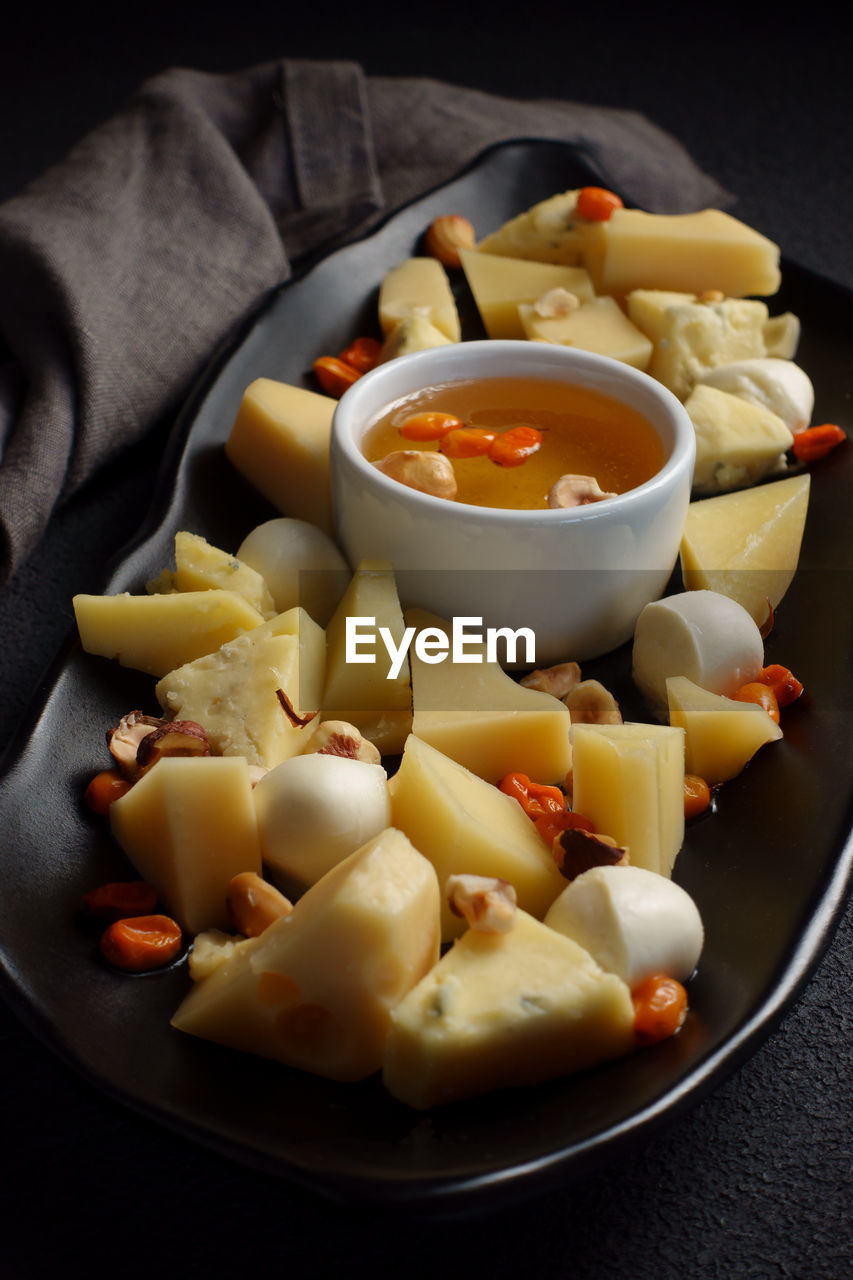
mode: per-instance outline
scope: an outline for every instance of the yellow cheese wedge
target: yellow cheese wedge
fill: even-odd
[[[628,723],[621,725],[575,725],[572,729],[573,759],[573,809],[591,820],[599,833],[611,836],[621,846],[627,846],[631,864],[669,877],[684,838],[684,728],[649,724]]]
[[[574,189],[554,195],[509,220],[479,241],[476,246],[477,252],[572,266],[579,265],[585,242],[584,233],[585,224],[577,222],[575,218],[578,190]]]
[[[795,574],[807,515],[811,477],[805,473],[736,493],[725,494],[691,503],[688,509],[680,552],[683,584],[687,590],[709,589],[733,599],[742,605],[759,625],[766,622],[769,603],[775,609],[783,598]]]
[[[175,1013],[171,1024],[179,1030],[337,1080],[360,1080],[381,1068],[391,1009],[438,960],[438,887],[432,867],[398,831],[388,830],[340,863],[301,897],[290,915],[271,924],[261,936],[242,944],[193,989]]]
[[[74,597],[73,604],[81,643],[84,651],[118,660],[120,664],[160,677],[177,667],[216,650],[225,643],[263,623],[264,617],[238,593],[220,589],[143,595],[121,594],[104,596],[80,594]]]
[[[531,304],[551,289],[562,288],[572,293],[582,302],[590,301],[594,295],[588,274],[582,268],[529,261],[480,253],[476,250],[460,250],[460,257],[466,277],[489,338],[525,338],[524,330],[518,311],[519,304]]]
[[[619,360],[641,370],[646,370],[651,359],[653,347],[651,341],[631,321],[613,298],[602,296],[593,298],[568,315],[549,317],[538,314],[536,304],[521,304],[518,309],[525,336],[529,339],[576,347]]]
[[[685,408],[692,421],[696,435],[696,457],[693,486],[696,493],[712,493],[749,486],[784,465],[786,452],[793,443],[793,434],[778,415],[763,406],[752,403],[739,396],[710,385],[698,384],[685,401]]]
[[[343,720],[355,725],[384,754],[398,754],[401,750],[412,725],[412,698],[408,659],[404,660],[397,675],[389,679],[393,663],[380,637],[380,627],[388,630],[396,648],[403,642],[404,623],[393,570],[389,561],[365,560],[359,564],[326,630],[326,676],[322,702],[322,720]],[[372,647],[356,643],[359,657],[375,661],[347,661],[348,618],[374,619],[371,625],[364,624],[365,634],[372,632],[376,641]]]
[[[765,356],[764,327],[768,316],[766,304],[756,299],[725,298],[719,301],[699,301],[691,294],[669,291],[637,289],[628,295],[627,304],[629,318],[654,343],[654,351],[647,372],[684,400],[700,375],[711,368],[748,358]]]
[[[715,289],[732,298],[774,294],[780,286],[779,248],[775,243],[730,215],[716,208],[680,215],[653,214],[634,209],[616,209],[607,223],[602,223],[596,252],[584,258],[598,293],[624,295],[635,289],[660,289],[699,293]]]
[[[471,874],[500,877],[514,885],[520,906],[540,919],[565,884],[547,847],[519,803],[413,735],[407,741],[399,769],[389,782],[393,824],[407,833],[413,844],[434,864],[442,890],[450,874]],[[442,936],[445,940],[459,935],[465,922],[451,912],[445,900],[442,904]]]
[[[380,349],[379,364],[416,351],[452,344],[452,340],[433,324],[427,315],[417,313],[408,316],[397,322],[389,331]]]
[[[175,536],[175,570],[171,572],[167,570],[154,582],[161,581],[165,590],[194,591],[217,588],[234,591],[241,595],[266,618],[275,616],[276,610],[272,596],[262,576],[256,570],[233,555],[214,546],[201,536],[187,531],[178,531]],[[151,591],[154,584],[148,584]]]
[[[214,653],[175,669],[158,682],[155,692],[162,708],[174,718],[193,720],[203,726],[217,754],[244,757],[252,764],[269,769],[302,751],[317,721],[316,717],[301,728],[289,718],[277,694],[280,689],[299,716],[318,712],[321,700],[325,665],[325,639],[323,631],[302,608],[295,607],[228,643]]]
[[[423,1109],[505,1087],[529,1085],[582,1069],[629,1052],[634,1047],[633,1008],[628,986],[614,974],[606,974],[578,944],[518,911],[514,926],[505,934],[491,935],[469,930],[392,1012],[383,1072],[384,1083],[393,1095],[414,1108]]]
[[[438,259],[427,257],[413,257],[403,261],[386,273],[381,282],[378,307],[380,326],[386,339],[400,321],[414,315],[422,315],[451,342],[458,342],[461,337],[461,325],[447,274]]]
[[[712,786],[735,777],[763,745],[782,738],[782,731],[763,708],[755,704],[736,701],[703,689],[684,677],[671,677],[666,681],[671,724],[685,730],[685,766],[687,772],[699,775]]]
[[[230,927],[225,898],[231,878],[243,871],[261,872],[261,854],[248,765],[243,758],[203,757],[164,757],[139,779],[127,793],[109,807],[111,831],[142,878],[156,886],[164,909],[188,932]]]
[[[332,418],[336,403],[333,398],[267,378],[259,378],[252,382],[245,392],[225,446],[226,455],[238,471],[281,513],[309,521],[331,534],[333,525],[329,471],[329,444]]]
[[[440,663],[425,662],[419,657],[415,645],[410,649],[413,707],[412,733],[487,781],[497,784],[508,772],[521,771],[540,783],[561,783],[571,766],[570,715],[565,705],[552,695],[521,686],[495,661],[486,661],[486,646],[469,642],[465,647],[469,662],[452,662],[452,652]],[[425,610],[407,610],[404,621],[418,632],[431,628],[450,636],[450,624]]]

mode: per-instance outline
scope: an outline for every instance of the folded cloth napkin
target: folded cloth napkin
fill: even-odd
[[[369,77],[354,63],[279,60],[221,76],[175,68],[146,81],[122,111],[80,142],[65,160],[0,207],[0,335],[8,351],[0,361],[0,583],[7,580],[38,542],[56,505],[76,491],[98,468],[175,411],[212,351],[302,256],[355,236],[400,204],[450,177],[490,144],[512,138],[537,137],[578,143],[626,198],[651,210],[676,212],[730,201],[727,193],[696,167],[677,141],[636,113],[555,101],[513,101],[429,79]]]

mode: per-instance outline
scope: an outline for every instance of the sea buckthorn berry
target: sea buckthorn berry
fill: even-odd
[[[805,687],[790,670],[780,664],[772,664],[763,668],[756,677],[756,681],[766,685],[772,690],[775,695],[780,708],[788,706],[802,695]]]
[[[375,338],[368,336],[362,336],[357,338],[339,353],[338,359],[363,374],[373,369],[378,362],[382,344]]]
[[[461,427],[452,430],[445,435],[441,441],[440,448],[442,453],[451,458],[469,458],[488,454],[496,438],[495,433],[476,427]]]
[[[357,380],[362,376],[360,371],[336,357],[328,356],[323,356],[314,361],[313,368],[316,377],[323,391],[330,396],[338,398]]]
[[[698,775],[690,774],[684,774],[684,815],[686,819],[694,818],[705,812],[710,807],[711,799],[711,793],[708,783]]]
[[[84,796],[85,803],[94,812],[104,816],[108,811],[111,804],[129,791],[132,783],[116,768],[101,771],[92,778],[85,791]]]
[[[141,972],[164,967],[172,962],[180,953],[182,945],[182,933],[179,925],[168,916],[157,914],[117,920],[103,934],[100,941],[100,949],[105,959],[113,966],[128,972]]]
[[[758,681],[745,683],[733,695],[733,699],[738,701],[752,703],[762,707],[776,724],[780,723],[779,705],[774,692],[769,686]]]
[[[542,434],[538,429],[530,426],[523,425],[514,427],[503,433],[496,436],[489,450],[489,457],[493,463],[506,467],[513,467],[521,465],[542,447]]]
[[[687,1011],[687,994],[682,984],[667,975],[657,974],[644,980],[631,992],[634,1009],[634,1030],[637,1041],[642,1044],[650,1044],[671,1037],[683,1024]]]
[[[624,207],[622,199],[616,194],[610,190],[598,187],[584,187],[579,191],[576,207],[577,215],[589,221],[605,222],[609,220],[615,210]]]
[[[449,432],[463,427],[463,421],[453,414],[437,411],[425,411],[413,415],[406,419],[399,427],[400,434],[407,439],[413,441],[431,441],[443,439]]]

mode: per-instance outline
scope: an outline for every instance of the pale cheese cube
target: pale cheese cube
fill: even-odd
[[[244,758],[202,757],[165,757],[142,776],[125,795],[109,806],[111,831],[141,877],[155,886],[165,911],[190,933],[214,928],[228,929],[230,922],[225,903],[231,878],[244,871],[261,872],[261,854],[248,765]]]
[[[248,940],[192,989],[171,1020],[176,1029],[336,1080],[361,1080],[381,1068],[391,1010],[439,959],[438,889],[434,870],[399,831],[387,830],[334,868],[299,899],[290,914],[274,922],[257,938]]]
[[[491,338],[524,338],[525,334],[518,310],[520,304],[531,304],[551,290],[561,288],[575,295],[580,302],[590,301],[594,295],[588,274],[583,268],[544,263],[480,253],[476,250],[460,250],[460,257],[465,274],[487,334]]]
[[[115,595],[77,595],[72,600],[82,648],[87,652],[115,659],[122,665],[160,677],[177,667],[214,651],[225,643],[263,624],[264,617],[238,593],[220,589],[141,595],[122,593]]]
[[[421,315],[453,343],[461,340],[461,325],[447,274],[443,266],[437,259],[429,257],[413,257],[403,261],[386,273],[381,282],[378,307],[380,327],[386,339],[400,321],[414,315]]]
[[[349,585],[326,629],[326,675],[322,704],[322,720],[343,720],[355,725],[383,754],[399,754],[412,726],[412,693],[408,659],[404,659],[396,676],[391,676],[391,658],[379,638],[380,627],[391,634],[395,648],[401,645],[405,628],[393,570],[388,561],[366,560],[358,565]],[[371,626],[376,643],[370,652],[357,642],[353,645],[362,661],[347,661],[347,618],[373,619]]]
[[[414,645],[410,651],[413,704],[412,733],[487,781],[497,784],[508,772],[521,771],[537,781],[547,783],[562,782],[571,765],[570,714],[563,703],[549,694],[521,686],[495,661],[487,662],[485,646],[469,642],[465,647],[469,661],[453,662],[451,653],[440,664],[422,661]],[[430,627],[449,636],[449,623],[423,610],[408,610],[404,618],[418,632]]]
[[[314,726],[321,699],[325,664],[325,641],[323,631],[302,608],[295,607],[228,643],[215,652],[172,671],[159,681],[154,692],[164,710],[174,718],[193,720],[203,726],[214,750],[224,756],[243,756],[252,764],[269,769],[302,751]],[[279,690],[287,697],[296,713],[316,716],[304,728],[293,724],[280,701]]]
[[[634,1048],[634,1014],[629,988],[616,974],[606,974],[579,945],[519,911],[512,929],[496,936],[469,930],[392,1012],[383,1072],[383,1081],[394,1097],[421,1110],[498,1089],[539,1083],[622,1055]]]
[[[704,371],[738,360],[766,356],[763,328],[767,318],[767,305],[755,299],[724,298],[720,301],[698,301],[694,295],[668,291],[638,289],[628,295],[627,304],[629,318],[654,343],[654,351],[647,372],[684,400]]]
[[[775,609],[787,592],[796,571],[807,516],[811,477],[806,472],[740,492],[721,495],[691,503],[688,509],[680,551],[682,579],[687,591],[709,590],[734,600],[746,610],[759,626],[767,620],[768,606]]]
[[[687,772],[701,776],[711,787],[735,777],[764,744],[783,738],[782,730],[762,707],[754,703],[742,702],[709,692],[681,675],[667,679],[670,721],[685,732],[685,767]]]
[[[578,189],[573,189],[550,197],[504,223],[498,229],[482,238],[476,245],[477,251],[482,253],[573,266],[579,265],[585,244],[585,224],[576,219]]]
[[[590,271],[597,293],[625,295],[636,289],[672,290],[694,293],[717,290],[732,298],[776,293],[780,285],[779,248],[775,243],[725,212],[714,208],[681,215],[665,215],[624,208],[615,210],[608,221],[600,224],[599,236],[583,261]]]
[[[544,841],[518,802],[413,735],[407,740],[399,769],[389,782],[393,824],[407,833],[413,844],[434,864],[442,889],[450,874],[470,874],[501,877],[514,885],[521,908],[541,918],[565,883]],[[464,920],[452,913],[446,901],[442,901],[442,935],[445,940],[457,936],[464,927]]]
[[[400,356],[409,354],[413,352],[452,344],[452,340],[433,324],[427,315],[416,313],[399,320],[388,333],[382,345],[379,356],[379,363],[383,363]]]
[[[651,359],[653,348],[652,341],[636,327],[612,297],[595,297],[581,305],[578,309],[565,316],[543,316],[538,313],[536,304],[521,304],[517,310],[527,339],[575,347],[613,358],[645,371]]]
[[[695,386],[684,405],[694,427],[696,436],[696,460],[694,469],[693,488],[698,493],[717,493],[722,490],[742,488],[785,466],[785,452],[793,444],[793,435],[781,418],[768,409],[711,385],[701,383]]]
[[[238,471],[281,513],[309,521],[331,534],[333,527],[329,466],[329,446],[332,418],[336,404],[333,398],[267,378],[257,378],[246,390],[225,446],[226,455]]]
[[[661,725],[628,723],[620,725],[577,724],[572,727],[573,767],[573,809],[592,821],[597,832],[612,837],[621,847],[627,847],[631,864],[669,877],[684,838],[684,734],[682,729]]]

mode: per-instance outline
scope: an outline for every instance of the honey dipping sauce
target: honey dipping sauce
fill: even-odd
[[[520,426],[536,427],[542,434],[542,446],[519,466],[496,465],[488,456],[452,459],[458,485],[457,502],[495,508],[530,509],[547,508],[547,495],[555,481],[565,474],[593,475],[604,492],[622,493],[651,479],[666,461],[663,445],[651,423],[638,411],[602,393],[583,387],[540,378],[497,377],[440,383],[399,400],[366,431],[362,452],[373,463],[396,451],[417,449],[440,450],[440,441],[413,441],[402,436],[398,428],[415,413],[440,411],[453,414],[466,425],[501,432]]]

